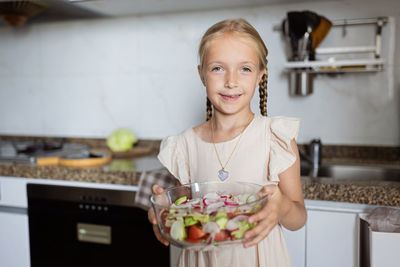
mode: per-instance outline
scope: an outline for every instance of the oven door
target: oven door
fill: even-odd
[[[31,267],[37,267],[56,266],[60,267],[69,266],[136,266],[140,262],[146,261],[153,266],[169,266],[170,259],[169,248],[158,242],[154,235],[152,227],[147,218],[147,212],[133,205],[135,192],[128,191],[49,185],[37,184],[27,184],[30,243]],[[149,254],[155,257],[146,258]]]

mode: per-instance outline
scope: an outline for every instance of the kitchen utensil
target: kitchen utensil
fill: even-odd
[[[291,11],[287,13],[287,18],[283,20],[282,26],[283,32],[290,47],[291,54],[289,57],[289,61],[315,60],[315,49],[327,34],[332,24],[329,20],[322,16],[320,16],[314,12],[306,10],[307,11]]]
[[[313,74],[309,72],[305,71],[292,71],[288,73],[289,83],[289,94],[292,96],[306,96],[312,93],[313,91]]]
[[[267,196],[261,197],[257,195],[262,186],[257,184],[241,182],[199,182],[165,189],[163,194],[157,195],[152,195],[150,199],[156,214],[159,228],[162,235],[173,244],[180,247],[204,247],[210,245],[223,245],[235,243],[240,243],[245,232],[256,225],[247,222],[248,217],[258,211],[267,202]]]
[[[329,21],[326,17],[322,16],[320,16],[320,22],[317,27],[313,29],[312,33],[311,31],[312,45],[312,51],[316,51],[315,50],[323,40],[331,29],[332,25],[331,21]]]

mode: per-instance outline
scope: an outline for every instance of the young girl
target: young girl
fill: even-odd
[[[282,232],[281,225],[290,230],[297,230],[306,223],[306,214],[300,180],[300,169],[298,149],[295,142],[299,128],[299,119],[284,117],[267,117],[266,103],[267,93],[267,48],[256,30],[246,21],[242,19],[220,21],[207,30],[201,41],[199,49],[200,62],[198,71],[207,93],[207,122],[189,129],[178,135],[168,137],[162,141],[158,157],[162,164],[176,177],[180,184],[210,181],[244,181],[264,185],[262,193],[270,195],[269,201],[260,211],[249,218],[250,223],[257,222],[257,226],[247,232],[242,245],[221,246],[209,251],[184,249],[179,260],[179,266],[252,266],[266,266],[270,267],[291,266],[291,262]],[[260,105],[261,115],[254,115],[249,104],[259,84]],[[158,239],[168,246],[168,243],[159,233],[153,209],[149,209],[149,218]],[[162,188],[157,185],[152,187],[154,195],[163,192]]]

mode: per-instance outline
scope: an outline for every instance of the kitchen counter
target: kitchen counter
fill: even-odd
[[[138,185],[141,173],[148,170],[154,170],[162,167],[157,160],[156,156],[158,152],[159,141],[142,141],[142,143],[150,144],[155,148],[151,155],[144,157],[129,159],[113,159],[108,165],[100,167],[83,168],[79,168],[52,166],[31,166],[7,164],[0,164],[0,176],[20,177],[76,181],[111,184],[128,185]],[[323,178],[311,179],[308,177],[302,177],[302,186],[304,198],[312,200],[321,200],[375,205],[394,206],[400,206],[400,182],[388,181],[375,181],[371,180],[365,181],[345,179],[338,180],[330,178]],[[379,152],[376,148],[372,149],[366,149],[368,155],[361,153],[362,148],[347,147],[347,150],[352,152],[346,152],[346,147],[325,146],[323,152],[330,157],[324,160],[331,162],[350,162],[348,161],[370,163],[388,163],[398,165],[400,161],[398,158],[398,148],[391,149],[384,148],[384,153]],[[349,155],[357,151],[364,159],[359,156]],[[331,151],[335,149],[341,153],[339,156]],[[376,160],[373,159],[373,155],[382,155]],[[299,145],[300,150],[306,149],[305,146]],[[95,142],[89,143],[95,146],[99,146]],[[104,140],[97,140],[104,145]]]

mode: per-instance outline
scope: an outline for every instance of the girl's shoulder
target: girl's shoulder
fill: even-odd
[[[263,127],[267,133],[272,133],[273,135],[292,138],[298,139],[297,138],[299,132],[300,124],[300,119],[296,117],[280,116],[268,116],[257,115],[258,127]]]

